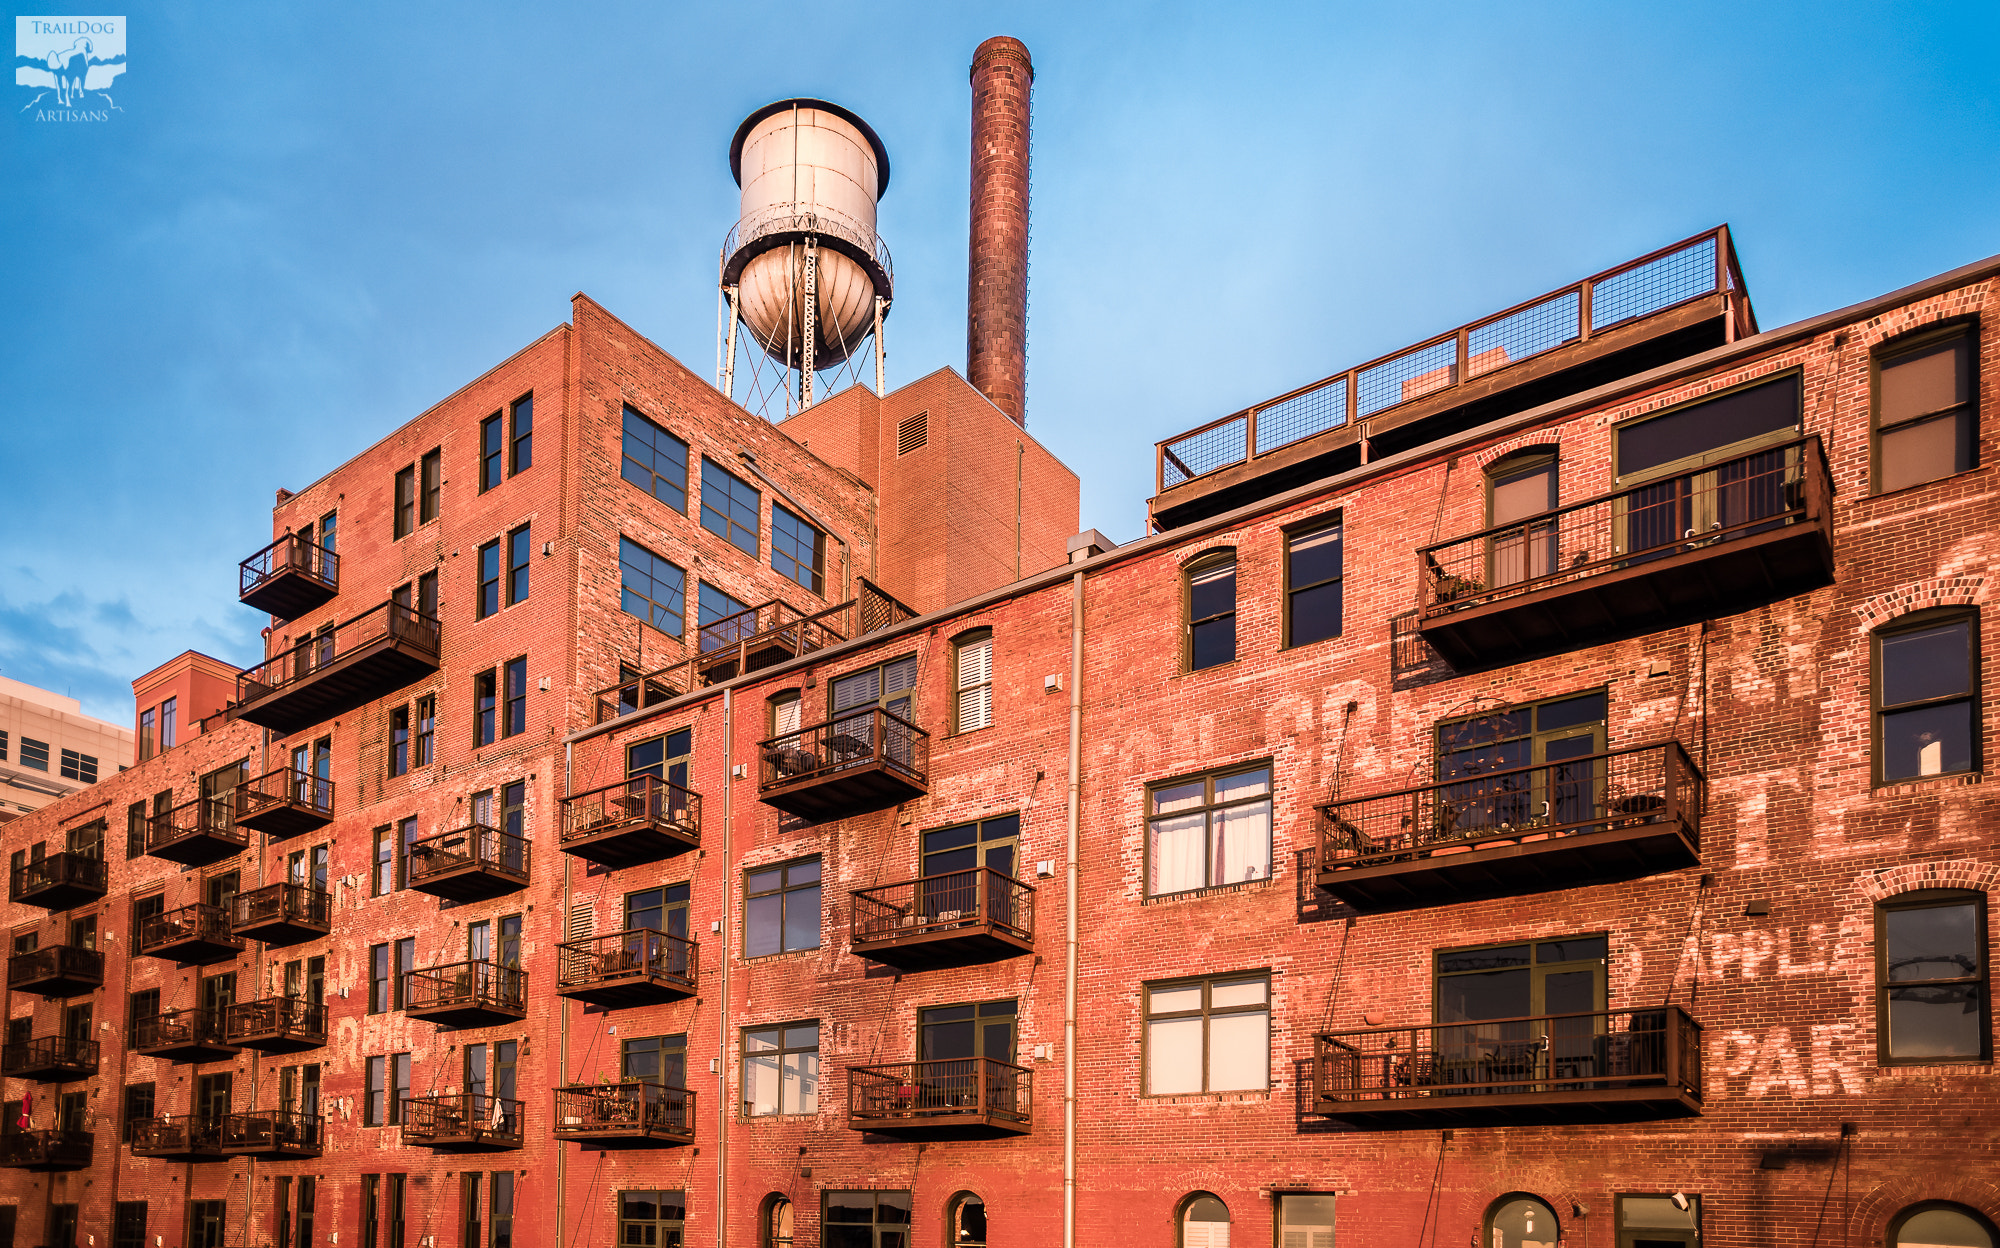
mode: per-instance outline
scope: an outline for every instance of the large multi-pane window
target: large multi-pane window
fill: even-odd
[[[685,575],[682,569],[628,539],[620,537],[621,609],[671,636],[681,636],[684,626],[684,597]]]
[[[59,773],[65,778],[79,781],[85,784],[94,784],[98,778],[98,761],[96,757],[66,748],[60,750],[60,760]]]
[[[688,444],[645,418],[628,405],[623,408],[623,443],[620,476],[676,510],[685,513],[687,509]]]
[[[824,535],[813,525],[774,501],[772,508],[772,568],[816,594],[824,594]]]
[[[1233,662],[1236,657],[1236,559],[1233,551],[1220,551],[1204,555],[1189,565],[1186,574],[1186,640],[1188,669],[1194,671]]]
[[[820,947],[821,939],[821,860],[816,857],[745,873],[746,896],[744,950],[747,958]]]
[[[1285,1192],[1274,1194],[1279,1202],[1279,1240],[1287,1248],[1334,1248],[1334,1237],[1336,1196],[1331,1193]]]
[[[1606,1008],[1609,938],[1599,934],[1503,945],[1439,951],[1435,955],[1435,1021],[1442,1025],[1496,1020],[1593,1014]],[[1440,1042],[1444,1049],[1455,1043],[1474,1053],[1483,1038],[1468,1031],[1462,1041],[1446,1032]],[[1596,1025],[1586,1017],[1570,1028],[1558,1028],[1584,1037],[1593,1033]]]
[[[702,468],[701,504],[701,522],[704,527],[754,557],[758,554],[761,494],[711,459],[704,457]]]
[[[677,1088],[686,1086],[686,1038],[683,1034],[625,1039],[621,1045],[621,1078]]]
[[[819,1026],[815,1020],[776,1027],[744,1030],[743,1035],[743,1115],[760,1116],[816,1113],[819,1072]]]
[[[147,1234],[148,1201],[120,1201],[115,1204],[112,1248],[143,1248],[148,1243]],[[12,1241],[9,1237],[0,1237],[0,1242],[12,1247]],[[307,1241],[301,1240],[301,1246]]]
[[[1253,974],[1145,985],[1146,1029],[1144,1035],[1145,1094],[1162,1095],[1261,1089],[1269,1086],[1269,975]]]
[[[1147,894],[1159,895],[1264,879],[1270,876],[1272,817],[1272,771],[1267,762],[1154,786],[1148,791]]]
[[[1337,636],[1343,629],[1343,528],[1340,518],[1328,523],[1316,522],[1306,528],[1286,535],[1286,582],[1285,645],[1299,646]]]
[[[911,1200],[909,1191],[830,1191],[825,1193],[821,1242],[824,1248],[908,1248],[911,1242]]]
[[[684,788],[688,786],[692,747],[692,729],[680,729],[645,741],[634,743],[627,748],[627,777],[649,776]]]
[[[698,586],[698,647],[704,651],[726,647],[753,633],[756,627],[754,618],[742,618],[722,627],[711,627],[747,611],[749,606],[706,581],[699,581]]]
[[[150,1082],[127,1085],[124,1090],[123,1119],[121,1138],[126,1144],[131,1141],[134,1124],[152,1118],[155,1113],[155,1084]]]
[[[1877,779],[1882,783],[1975,771],[1979,768],[1977,614],[1970,611],[1922,612],[1875,633],[1876,665],[1875,700],[1875,744]]]
[[[49,762],[50,746],[45,742],[23,736],[20,743],[19,754],[19,761],[22,766],[45,772],[49,771]]]
[[[618,1245],[622,1248],[641,1246],[645,1248],[681,1248],[685,1231],[685,1201],[683,1192],[676,1190],[648,1190],[644,1191],[619,1191],[618,1196]]]
[[[1959,324],[1893,344],[1875,360],[1876,491],[1885,493],[1969,470],[1976,462],[1977,438],[1974,375],[1975,341],[1972,326]]]
[[[1461,835],[1480,829],[1545,819],[1552,825],[1570,825],[1594,817],[1605,780],[1602,760],[1591,761],[1607,748],[1607,694],[1601,690],[1538,702],[1509,706],[1437,725],[1437,778],[1464,781],[1443,790],[1442,798],[1450,825]]]
[[[1898,896],[1878,907],[1876,924],[1878,1016],[1878,1048],[1882,1064],[1989,1061],[1992,1056],[1986,949],[1988,944],[1984,893],[1970,891],[1928,890]]]

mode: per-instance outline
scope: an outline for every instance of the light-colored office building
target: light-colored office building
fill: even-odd
[[[0,677],[0,823],[37,809],[130,765],[134,756],[134,730],[84,714],[78,701],[7,677]]]

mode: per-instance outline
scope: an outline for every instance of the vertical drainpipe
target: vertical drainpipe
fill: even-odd
[[[1072,578],[1072,622],[1070,692],[1069,777],[1066,835],[1066,956],[1064,1066],[1064,1248],[1075,1248],[1076,1146],[1076,1074],[1079,931],[1078,908],[1081,742],[1083,649],[1084,645],[1084,572],[1079,568]]]
[[[729,974],[731,965],[728,952],[729,924],[728,909],[725,904],[725,918],[720,947],[722,972],[718,1016],[718,1049],[716,1059],[715,1099],[718,1144],[716,1165],[717,1207],[715,1220],[717,1248],[725,1248],[727,1220],[727,1170],[729,1109],[725,1093],[729,1050]],[[722,839],[722,869],[725,879],[725,897],[730,896],[728,886],[731,875],[731,852],[733,824],[733,687],[722,691],[724,771]]]
[[[567,1150],[559,1140],[557,1146],[556,1200],[557,1242],[566,1242],[566,1192]],[[567,1082],[569,1069],[570,1025],[569,1005],[567,998],[558,998],[559,1035],[558,1076],[554,1083],[558,1087]],[[557,916],[559,940],[567,938],[573,886],[572,871],[573,855],[561,854],[564,863],[561,913]],[[573,743],[565,742],[563,795],[568,796],[572,790]],[[559,964],[561,952],[558,948]]]

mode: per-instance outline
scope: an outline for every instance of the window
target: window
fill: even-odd
[[[150,1082],[127,1085],[124,1090],[123,1111],[122,1142],[129,1144],[132,1140],[133,1124],[152,1118],[155,1114],[155,1084]]]
[[[703,527],[724,538],[754,558],[758,554],[761,494],[709,458],[704,456],[702,470],[701,521]]]
[[[1927,890],[1897,896],[1878,907],[1876,924],[1878,1015],[1878,1050],[1882,1063],[1991,1061],[1990,1014],[1987,991],[1985,894],[1946,890]]]
[[[405,1008],[410,976],[415,971],[415,938],[401,938],[394,942],[394,958],[395,966],[391,992],[393,1008],[400,1009]]]
[[[372,896],[383,896],[395,891],[395,838],[391,827],[375,828],[374,837]]]
[[[391,1007],[391,946],[387,942],[370,946],[370,986],[368,1014],[378,1014],[388,1012]]]
[[[360,1248],[377,1248],[379,1232],[380,1212],[380,1174],[363,1174],[361,1178],[361,1198],[360,1203],[361,1231]]]
[[[681,569],[628,539],[620,537],[621,607],[624,612],[645,621],[664,633],[678,637],[684,629],[684,574]]]
[[[427,766],[434,761],[435,695],[424,695],[415,701],[415,715],[416,719],[413,766]]]
[[[526,600],[529,596],[529,587],[531,539],[529,526],[523,526],[511,531],[507,536],[508,559],[508,569],[505,602],[510,605]]]
[[[407,705],[391,709],[389,720],[390,747],[388,772],[391,777],[408,774],[409,766],[409,740],[410,730],[409,709]]]
[[[1558,457],[1550,451],[1527,451],[1505,457],[1490,467],[1487,474],[1487,519],[1490,527],[1515,526],[1489,537],[1486,552],[1488,583],[1498,588],[1549,575],[1558,568],[1558,529],[1552,518],[1530,523],[1558,506]]]
[[[79,1206],[75,1203],[58,1203],[49,1206],[48,1225],[49,1240],[53,1248],[77,1248],[77,1238],[79,1222]]]
[[[1616,1200],[1616,1248],[1668,1248],[1673,1245],[1698,1246],[1701,1196],[1693,1194],[1680,1195],[1659,1194],[1655,1195],[1617,1195]],[[1923,1240],[1924,1244],[1952,1242],[1948,1240]]]
[[[157,1017],[160,1012],[160,992],[157,988],[130,993],[128,1007],[128,1020],[133,1023]]]
[[[393,537],[399,539],[412,533],[416,526],[416,486],[415,465],[400,470],[394,477],[394,506]]]
[[[984,1058],[1012,1064],[1016,1058],[1017,1000],[1008,1000],[927,1008],[919,1010],[918,1053],[920,1062]],[[1012,1085],[1003,1084],[987,1090],[990,1098],[998,1100],[1011,1094]]]
[[[621,1046],[621,1077],[676,1088],[686,1087],[686,1038],[684,1034],[673,1035],[625,1040]]]
[[[1272,791],[1270,764],[1261,765],[1155,786],[1150,790],[1147,847],[1148,895],[1159,895],[1269,878],[1271,857]]]
[[[226,1202],[221,1200],[189,1201],[187,1207],[188,1227],[187,1248],[224,1248],[227,1219]]]
[[[683,883],[635,892],[625,898],[624,931],[652,930],[684,938],[689,935],[688,910],[692,885]]]
[[[497,539],[478,547],[478,582],[475,606],[475,619],[484,619],[496,614],[500,608],[501,556],[501,543]]]
[[[147,804],[143,800],[127,805],[127,861],[135,859],[145,854],[145,842],[147,823]]]
[[[144,1201],[118,1201],[115,1205],[112,1248],[143,1248],[147,1243],[147,1217],[148,1203]]]
[[[969,634],[957,641],[955,653],[955,732],[962,733],[988,727],[993,724],[992,689],[993,678],[992,669],[993,639],[990,629],[979,633]]]
[[[515,401],[511,407],[510,475],[517,474],[532,467],[533,397],[529,395]]]
[[[766,1198],[760,1217],[761,1233],[760,1248],[794,1248],[794,1210],[791,1200],[774,1193]]]
[[[1196,1193],[1185,1200],[1179,1222],[1181,1248],[1230,1248],[1230,1215],[1226,1204],[1216,1197],[1207,1193]]]
[[[492,1172],[490,1179],[490,1248],[513,1248],[514,1187],[515,1173],[511,1170]]]
[[[955,1248],[987,1248],[988,1239],[986,1211],[982,1198],[970,1192],[962,1192],[954,1196],[948,1208],[947,1223],[947,1243]]]
[[[1875,633],[1875,749],[1878,783],[1889,784],[1904,780],[1975,771],[1980,766],[1976,708],[1978,682],[1977,615],[1969,612],[1923,612]]]
[[[503,460],[504,440],[503,416],[497,412],[480,423],[480,461],[479,492],[484,493],[498,486],[503,480]]]
[[[501,730],[501,736],[518,735],[526,731],[527,681],[526,656],[509,660],[503,667],[504,687],[504,700]]]
[[[47,743],[23,736],[21,740],[18,760],[22,766],[45,772],[49,770],[49,747]]]
[[[416,583],[416,610],[423,619],[434,622],[438,619],[439,601],[438,591],[439,573],[434,570],[420,575]]]
[[[1588,1015],[1606,1009],[1608,938],[1600,934],[1545,941],[1441,951],[1435,955],[1434,1018],[1439,1025],[1565,1015]],[[1483,1053],[1492,1042],[1540,1042],[1544,1037],[1529,1035],[1525,1025],[1516,1025],[1501,1036],[1484,1027],[1439,1032],[1440,1050],[1460,1046]],[[1598,1029],[1594,1018],[1565,1019],[1547,1039],[1559,1057],[1587,1058]],[[1664,1024],[1634,1017],[1633,1031],[1654,1030]],[[1441,1059],[1449,1060],[1453,1054],[1441,1051]]]
[[[321,518],[319,525],[319,538],[318,543],[328,555],[337,554],[337,513],[331,512]]]
[[[830,1191],[825,1193],[821,1241],[823,1248],[907,1248],[910,1242],[911,1200],[908,1191]]]
[[[482,1248],[482,1233],[481,1173],[469,1170],[461,1173],[460,1193],[461,1229],[460,1243],[468,1248]]]
[[[385,1248],[405,1248],[407,1173],[394,1173],[386,1176],[388,1182],[387,1207],[387,1231]]]
[[[1284,1248],[1334,1248],[1335,1207],[1336,1199],[1332,1193],[1279,1192],[1277,1196],[1279,1207],[1279,1241]]]
[[[801,700],[799,692],[795,690],[773,696],[768,704],[771,735],[775,737],[796,733],[801,725]]]
[[[622,1191],[618,1193],[618,1245],[677,1246],[684,1242],[685,1202],[682,1191]]]
[[[388,1125],[399,1125],[402,1120],[403,1106],[411,1094],[411,1055],[407,1053],[390,1054],[391,1085],[387,1121]]]
[[[1553,1248],[1562,1238],[1558,1221],[1552,1209],[1545,1202],[1535,1197],[1519,1193],[1501,1198],[1488,1212],[1482,1244],[1495,1248]]]
[[[1286,535],[1286,581],[1285,646],[1297,647],[1340,635],[1343,623],[1343,522],[1337,518],[1330,523],[1318,524]]]
[[[1019,814],[1008,814],[970,823],[926,831],[922,834],[921,875],[928,880],[985,866],[1010,879],[1015,876],[1020,820]],[[969,897],[966,905],[946,904],[941,909],[973,909],[978,902]],[[1005,921],[1007,915],[992,916]]]
[[[912,655],[845,675],[831,682],[831,705],[835,718],[846,712],[869,710],[880,707],[905,720],[910,720],[912,712],[912,696],[918,672],[916,656]],[[866,732],[866,720],[862,726]]]
[[[160,706],[160,748],[162,752],[174,748],[177,744],[177,698],[167,698]]]
[[[1233,550],[1203,556],[1190,565],[1187,572],[1187,659],[1189,670],[1196,671],[1232,662],[1236,659],[1236,562]]]
[[[1261,1089],[1269,1086],[1269,978],[1262,973],[1146,986],[1145,1094],[1158,1095]]]
[[[678,511],[686,513],[688,445],[645,418],[628,405],[623,408],[623,442],[620,476]]]
[[[364,1108],[363,1125],[369,1127],[385,1125],[384,1102],[386,1083],[386,1058],[382,1056],[370,1056],[365,1059],[366,1086]],[[378,949],[387,947],[378,945]]]
[[[821,916],[821,861],[818,857],[745,873],[745,957],[754,957],[820,947]]]
[[[149,707],[140,713],[136,757],[139,762],[146,761],[155,755],[155,733],[156,711]]]
[[[427,523],[438,518],[441,487],[441,449],[433,449],[420,459],[420,486],[421,484],[419,523]]]
[[[1977,460],[1973,377],[1974,336],[1972,326],[1961,324],[1892,345],[1875,359],[1876,492],[1886,493],[1969,470]]]
[[[712,629],[711,626],[749,610],[748,606],[707,582],[698,582],[698,646],[704,651],[725,647],[754,632],[755,619],[739,620],[725,627]]]
[[[774,501],[772,508],[772,568],[815,594],[824,594],[823,563],[824,535],[813,525]]]
[[[0,731],[0,761],[5,761],[8,754],[9,734],[5,731]]]
[[[525,836],[525,781],[515,781],[503,785],[501,792],[501,816],[500,831],[517,838]],[[502,856],[507,865],[518,868],[525,867],[525,863],[515,861],[523,852],[521,848],[517,847],[503,847]]]
[[[1546,819],[1550,825],[1563,826],[1587,820],[1596,814],[1604,778],[1602,761],[1589,761],[1605,751],[1607,694],[1599,691],[1499,709],[1437,726],[1438,779],[1467,781],[1443,790],[1453,826],[1461,836],[1482,829]]]
[[[97,770],[98,760],[93,756],[80,753],[63,747],[60,752],[60,775],[65,778],[79,781],[85,784],[95,783],[97,779]]]
[[[819,1066],[819,1029],[817,1021],[743,1031],[743,1115],[758,1116],[816,1113]]]
[[[475,675],[473,685],[475,706],[474,725],[475,729],[474,742],[476,747],[492,744],[496,738],[497,717],[496,700],[496,673],[490,669]]]
[[[1890,1224],[1888,1242],[1895,1248],[1993,1248],[2000,1240],[2000,1234],[1990,1221],[1973,1210],[1953,1203],[1934,1201],[1913,1206],[1900,1212]]]

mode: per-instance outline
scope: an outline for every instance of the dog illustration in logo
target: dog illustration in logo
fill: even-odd
[[[48,67],[55,79],[59,102],[65,108],[81,101],[90,64],[90,55],[94,48],[89,38],[79,38],[68,52],[53,50],[47,56]]]

